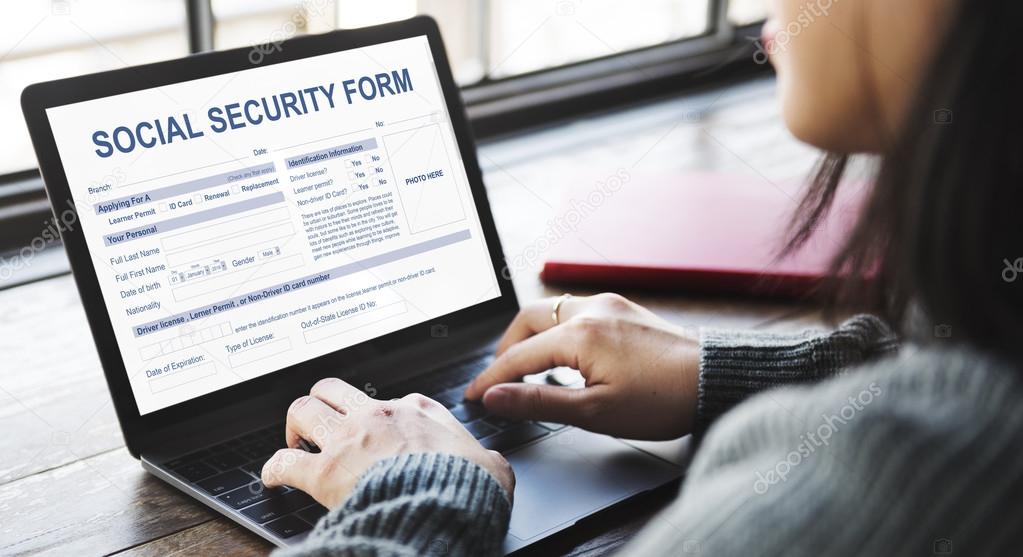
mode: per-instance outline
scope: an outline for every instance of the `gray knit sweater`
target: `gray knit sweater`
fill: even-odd
[[[788,556],[939,555],[1019,555],[1023,550],[1023,389],[1018,367],[961,347],[903,347],[899,353],[889,329],[874,317],[858,316],[832,332],[789,335],[703,330],[698,405],[698,431],[709,428],[676,501],[656,518],[624,549],[626,555],[784,555]],[[434,454],[400,456],[378,463],[365,474],[349,501],[323,518],[305,542],[277,556],[336,555],[499,555],[511,508],[496,481],[478,466],[456,457]]]

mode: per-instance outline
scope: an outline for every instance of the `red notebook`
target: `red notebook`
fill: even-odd
[[[804,186],[800,181],[772,183],[757,175],[689,174],[683,175],[633,176],[616,190],[596,185],[574,189],[551,224],[553,240],[540,278],[548,284],[640,288],[723,294],[751,294],[796,298],[807,294],[827,273],[831,261],[857,217],[863,188],[858,183],[842,187],[831,211],[812,239],[796,253],[779,260],[777,256]]]

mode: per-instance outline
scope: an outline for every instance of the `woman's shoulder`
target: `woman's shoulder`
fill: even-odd
[[[1023,366],[984,352],[963,346],[936,346],[918,347],[910,344],[891,356],[856,367],[834,380],[811,387],[813,397],[824,403],[846,397],[849,390],[866,386],[877,394],[878,403],[876,411],[887,412],[898,408],[904,410],[914,409],[926,415],[942,414],[942,408],[951,405],[970,407],[979,415],[984,414],[1003,415],[1023,412]]]
[[[720,419],[708,433],[690,469],[683,500],[722,500],[725,490],[742,492],[744,504],[734,520],[745,526],[708,541],[709,548],[737,548],[752,541],[743,535],[777,537],[777,550],[765,549],[764,554],[808,555],[831,554],[928,554],[935,540],[950,540],[968,555],[1002,554],[1016,527],[1003,518],[1023,512],[1023,387],[1019,367],[986,354],[963,348],[904,349],[901,354],[877,361],[817,385],[774,389],[754,397]],[[846,541],[836,546],[836,531]]]
[[[771,448],[775,450],[788,446],[809,447],[842,444],[860,450],[878,445],[877,450],[883,450],[912,441],[922,444],[944,444],[949,441],[983,436],[992,443],[1001,442],[1023,446],[1023,367],[966,347],[936,347],[916,348],[908,346],[896,354],[852,369],[842,375],[818,384],[774,389],[757,395],[725,416],[709,431],[704,446],[717,449],[707,465],[713,466],[756,450]]]

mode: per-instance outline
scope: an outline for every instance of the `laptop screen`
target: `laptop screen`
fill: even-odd
[[[140,414],[145,414],[501,296],[426,36],[416,37],[46,109],[94,267]],[[249,59],[256,63],[265,52],[254,48]]]

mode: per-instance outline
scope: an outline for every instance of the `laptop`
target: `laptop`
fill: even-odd
[[[483,445],[506,454],[517,475],[515,505],[504,549],[509,553],[545,538],[608,506],[681,477],[682,466],[628,442],[556,424],[506,420],[462,399],[462,388],[490,362],[496,340],[518,309],[487,199],[468,122],[435,21],[421,16],[404,22],[320,35],[32,85],[21,100],[51,205],[63,227],[62,236],[128,449],[147,471],[272,543],[284,547],[302,540],[327,510],[299,489],[265,489],[258,479],[262,464],[284,443],[283,421],[288,405],[323,377],[338,376],[378,399],[420,391],[441,401]]]

